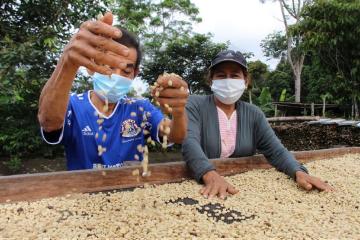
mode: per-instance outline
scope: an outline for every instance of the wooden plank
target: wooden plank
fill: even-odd
[[[150,177],[143,178],[141,176],[137,182],[137,176],[132,175],[133,170],[142,168],[138,166],[132,166],[114,169],[70,171],[21,175],[6,176],[0,177],[0,202],[26,201],[58,196],[74,193],[79,193],[94,192],[106,190],[120,189],[140,186],[145,183],[154,184],[159,184],[177,182],[191,178],[190,174],[183,162],[172,162],[174,163],[151,164],[148,169],[153,173]],[[229,159],[217,159],[211,160],[215,165],[219,173],[226,176],[244,172],[252,169],[267,168],[271,167],[262,155],[253,156]],[[318,159],[331,158],[343,155],[349,153],[360,153],[360,147],[354,147],[350,148],[329,149],[312,151],[295,152],[294,155],[300,162],[304,163]]]
[[[320,120],[320,117],[318,116],[290,116],[288,117],[274,117],[268,118],[266,119],[270,122],[284,122],[305,121],[315,121]]]

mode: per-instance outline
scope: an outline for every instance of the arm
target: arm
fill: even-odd
[[[164,112],[172,115],[172,120],[166,119],[162,121],[159,133],[160,136],[168,135],[168,141],[175,143],[182,143],[186,136],[187,130],[187,117],[185,107],[188,97],[188,88],[187,84],[180,76],[173,74],[164,74],[158,78],[156,83],[158,86],[151,92],[157,102],[159,103],[161,108]],[[165,131],[169,127],[170,129],[170,133]]]
[[[181,144],[183,141],[186,135],[187,124],[187,120],[186,113],[182,113],[184,114],[177,116],[173,116],[172,120],[166,118],[159,124],[161,125],[159,129],[159,136],[162,137],[167,134],[165,130],[168,126],[170,129],[170,133],[168,137],[169,142],[173,143],[177,143]]]
[[[209,197],[211,198],[217,195],[218,196],[223,199],[229,194],[236,194],[238,191],[221,176],[216,172],[215,168],[204,153],[200,144],[201,128],[201,122],[199,113],[199,109],[193,104],[189,101],[186,108],[188,115],[188,135],[183,143],[182,148],[184,159],[188,166],[194,174],[196,180],[199,182],[203,181],[205,185],[200,191],[200,192],[205,198]]]
[[[294,157],[281,143],[273,131],[265,117],[265,116],[262,112],[258,114],[258,117],[255,121],[255,131],[257,138],[257,147],[264,155],[267,159],[271,165],[273,165],[276,169],[285,173],[294,179],[300,187],[306,190],[310,190],[315,188],[320,190],[329,191],[335,190],[328,184],[324,182],[320,179],[316,177],[309,175],[307,169],[298,162]]]
[[[259,111],[256,113],[255,120],[256,148],[266,157],[270,164],[280,171],[295,179],[295,173],[298,171],[307,172],[307,169],[298,162],[294,157],[282,144],[272,129],[263,113]]]
[[[46,132],[51,132],[62,128],[69,99],[69,93],[71,89],[73,81],[79,67],[84,66],[92,71],[107,74],[111,74],[111,70],[103,65],[106,65],[116,68],[126,68],[125,64],[111,54],[106,53],[106,51],[111,51],[117,54],[124,56],[128,54],[127,48],[111,39],[121,37],[121,32],[116,28],[111,26],[113,16],[108,12],[101,21],[89,21],[82,24],[78,33],[74,35],[65,49],[57,65],[55,70],[43,89],[40,96],[38,117],[40,124]]]
[[[212,170],[215,170],[215,168],[203,151],[200,144],[201,140],[201,121],[198,107],[193,103],[190,100],[186,106],[186,109],[188,117],[188,124],[187,137],[184,141],[182,145],[182,151],[184,159],[190,169],[193,173],[195,178],[200,183],[204,174]]]

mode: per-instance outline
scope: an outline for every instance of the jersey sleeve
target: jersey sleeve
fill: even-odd
[[[61,143],[65,145],[71,140],[73,125],[73,110],[72,105],[70,99],[67,109],[66,114],[64,120],[63,126],[59,129],[51,132],[46,132],[41,126],[41,134],[44,141],[49,144],[54,145]]]

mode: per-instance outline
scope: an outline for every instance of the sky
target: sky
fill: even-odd
[[[243,52],[252,52],[255,56],[250,60],[257,60],[259,59],[269,65],[270,69],[275,69],[278,60],[267,61],[267,59],[263,54],[260,45],[261,41],[269,34],[275,31],[283,30],[284,26],[281,20],[281,13],[279,4],[270,0],[263,4],[258,0],[191,0],[198,7],[200,12],[199,16],[202,18],[202,22],[193,26],[193,31],[200,33],[207,33],[209,32],[213,34],[213,41],[218,42],[223,42],[230,41],[230,48],[236,50]]]

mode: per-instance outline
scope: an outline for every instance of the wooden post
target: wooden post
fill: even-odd
[[[311,116],[314,116],[315,115],[314,111],[315,112],[314,108],[314,104],[312,101],[311,106]]]
[[[277,104],[275,104],[274,117],[277,117]]]
[[[326,116],[325,117],[326,113],[325,115],[326,107],[326,99],[324,96],[323,101],[323,103],[322,116],[323,117],[325,118]]]

